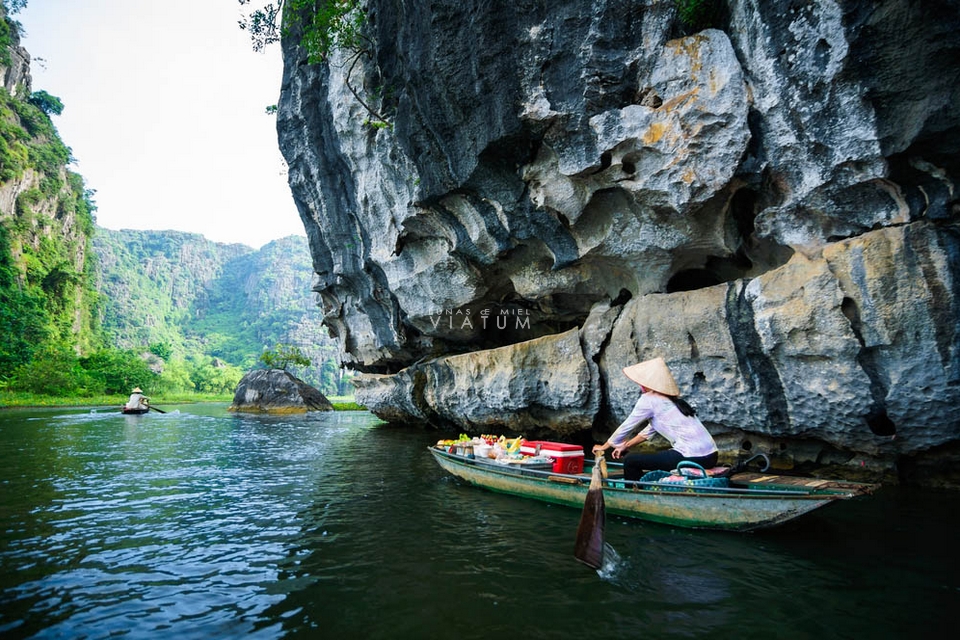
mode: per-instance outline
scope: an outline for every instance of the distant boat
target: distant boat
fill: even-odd
[[[149,408],[128,408],[125,406],[120,409],[123,414],[136,415],[141,415],[147,413],[149,410]]]
[[[603,486],[607,513],[681,527],[745,531],[775,526],[827,505],[872,492],[878,485],[757,473],[738,473],[720,483],[711,478],[702,486],[695,482],[677,484],[664,481],[625,481],[622,475],[622,463],[608,463],[610,474]],[[593,461],[586,460],[583,473],[558,473],[546,468],[533,468],[529,465],[499,463],[492,459],[470,458],[450,452],[445,447],[435,446],[428,449],[443,469],[471,484],[494,491],[582,509],[590,484]]]

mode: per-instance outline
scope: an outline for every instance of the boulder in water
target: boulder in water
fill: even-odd
[[[284,370],[278,369],[254,370],[247,373],[238,384],[230,411],[262,413],[301,413],[311,411],[331,411],[334,407],[321,392]]]

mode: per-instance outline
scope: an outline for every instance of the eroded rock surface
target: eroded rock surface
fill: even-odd
[[[358,400],[385,419],[423,421],[470,431],[511,430],[604,436],[628,413],[638,390],[620,374],[621,367],[658,354],[667,359],[683,391],[731,456],[762,443],[791,465],[815,462],[930,476],[939,462],[960,457],[960,356],[958,352],[958,176],[960,172],[960,14],[956,1],[732,1],[723,20],[698,33],[685,33],[674,17],[674,3],[639,0],[390,3],[372,0],[367,5],[372,50],[352,70],[343,53],[324,65],[310,65],[293,37],[284,43],[285,73],[277,124],[293,191],[310,240],[326,324],[339,342],[343,363],[367,374],[358,385]],[[377,116],[354,99],[351,88],[362,94]]]

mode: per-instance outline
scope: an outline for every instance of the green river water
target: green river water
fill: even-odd
[[[363,411],[288,417],[233,415],[222,405],[186,405],[137,417],[103,409],[3,410],[0,417],[0,637],[7,638],[549,638],[911,638],[952,629],[960,604],[960,494],[893,488],[830,507],[778,530],[748,534],[690,531],[610,517],[607,524],[608,564],[598,573],[577,562],[571,555],[580,511],[472,489],[442,472],[425,449],[441,435],[426,429],[389,427]]]

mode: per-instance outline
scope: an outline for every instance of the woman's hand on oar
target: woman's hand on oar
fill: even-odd
[[[603,564],[605,517],[605,506],[602,488],[603,480],[607,475],[605,458],[602,451],[597,451],[589,488],[585,499],[584,506],[577,532],[574,554],[577,559],[595,569],[600,569]]]

